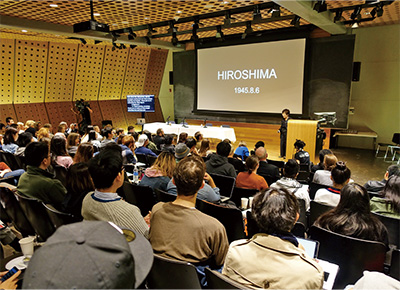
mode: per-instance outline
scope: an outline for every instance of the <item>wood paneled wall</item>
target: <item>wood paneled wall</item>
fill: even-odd
[[[76,116],[72,113],[71,109],[74,105],[75,100],[82,99],[89,101],[94,113],[92,117],[92,124],[101,125],[101,121],[105,119],[112,120],[115,127],[125,128],[129,125],[134,125],[141,114],[127,112],[126,99],[126,94],[154,94],[156,98],[155,105],[156,113],[146,114],[147,122],[164,121],[158,97],[166,61],[168,54],[168,50],[141,47],[112,50],[112,46],[102,45],[78,44],[12,39],[0,39],[1,56],[2,64],[0,68],[1,77],[0,88],[0,122],[4,123],[7,116],[11,116],[17,121],[25,122],[30,119],[44,123],[51,122],[54,128],[60,121],[77,122]]]

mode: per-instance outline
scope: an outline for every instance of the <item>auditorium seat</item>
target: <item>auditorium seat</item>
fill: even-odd
[[[389,237],[389,243],[390,245],[394,245],[397,249],[400,249],[400,219],[386,216],[381,214],[376,213],[372,213],[377,217],[378,217],[383,224],[384,224],[388,231]]]
[[[66,213],[59,211],[49,204],[42,203],[42,204],[46,210],[47,214],[48,214],[51,221],[56,229],[64,225],[80,221],[81,220],[76,219],[72,214]]]
[[[123,187],[124,196],[126,201],[131,204],[136,205],[140,209],[142,216],[146,216],[155,204],[156,203],[155,196],[153,190],[150,186],[144,186],[140,185],[132,184],[128,182],[124,182]]]
[[[239,209],[241,206],[241,198],[248,198],[253,196],[259,191],[256,189],[248,189],[244,188],[234,187],[230,200],[235,203],[235,204]]]
[[[315,201],[311,201],[310,204],[310,213],[309,218],[308,227],[311,227],[318,218],[319,216],[328,211],[334,208],[334,207],[316,202]]]
[[[392,251],[392,253],[391,262],[389,275],[394,278],[398,280],[400,280],[400,249],[396,249]]]
[[[235,185],[235,181],[236,179],[234,177],[217,174],[209,173],[209,174],[212,178],[214,181],[215,185],[219,188],[221,197],[222,200],[223,198],[224,197],[231,198],[232,194]]]
[[[318,189],[324,188],[328,188],[329,186],[324,185],[312,182],[311,183],[309,187],[309,195],[311,200],[313,200],[315,197],[315,195]]]
[[[154,190],[156,197],[156,202],[167,202],[174,201],[176,199],[176,195],[168,193],[168,192],[156,188]]]
[[[205,269],[205,270],[208,287],[210,289],[248,289],[245,286],[235,281],[215,270],[212,270],[208,268]]]

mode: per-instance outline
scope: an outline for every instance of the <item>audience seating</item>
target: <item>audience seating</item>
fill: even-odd
[[[154,189],[154,190],[156,197],[156,201],[159,202],[168,202],[176,200],[176,195],[172,194],[171,194],[160,189]]]
[[[46,209],[42,205],[41,201],[31,198],[25,197],[21,195],[14,191],[14,193],[25,215],[34,229],[38,237],[38,240],[43,242],[55,232],[55,228],[47,213]]]
[[[305,226],[303,227],[307,227],[308,223],[307,222],[307,215],[306,211],[305,200],[303,199],[297,199],[299,207],[299,218],[297,222],[301,223]]]
[[[56,209],[50,204],[48,204],[42,203],[55,229],[56,229],[63,225],[73,223],[79,221],[75,219],[73,215],[59,211]]]
[[[146,167],[148,167],[148,162],[147,158],[145,154],[136,154],[136,157],[138,162],[146,164]]]
[[[248,289],[245,286],[235,281],[215,270],[212,270],[208,268],[205,268],[206,280],[207,280],[208,288],[211,289]]]
[[[394,278],[398,280],[400,280],[400,249],[396,249],[392,251],[392,253],[391,262],[389,275]]]
[[[144,186],[132,184],[128,182],[124,182],[123,187],[124,196],[126,201],[131,204],[136,205],[140,209],[142,216],[146,216],[155,204],[156,202],[153,190],[150,186]]]
[[[283,172],[283,168],[285,164],[285,162],[284,161],[280,161],[267,159],[266,161],[270,164],[277,166],[279,169],[281,174],[283,173],[282,170]]]
[[[334,208],[334,207],[316,202],[315,201],[311,201],[310,204],[310,209],[309,222],[308,226],[311,227],[318,218],[319,216],[328,211]]]
[[[156,156],[146,155],[148,167],[152,166],[156,160],[157,158]]]
[[[167,258],[154,254],[154,260],[152,268],[147,278],[147,288],[150,289],[201,289],[196,267],[190,263],[171,259]]]
[[[64,186],[65,188],[66,184],[67,178],[66,178],[68,170],[68,169],[63,166],[57,165],[52,165],[54,170],[55,176],[55,178],[59,180]]]
[[[316,192],[320,189],[323,188],[327,188],[330,186],[322,185],[317,183],[311,182],[310,186],[309,187],[309,195],[311,200],[313,200],[315,197]]]
[[[265,175],[259,174],[261,176],[265,179],[269,187],[270,185],[271,187],[271,184],[275,183],[278,179],[279,181],[279,178],[269,175]]]
[[[244,188],[234,187],[230,200],[234,202],[239,209],[241,206],[241,198],[248,198],[253,196],[259,191],[256,189],[248,189]]]
[[[389,244],[393,245],[398,249],[400,249],[400,219],[395,218],[376,213],[372,213],[378,217],[388,230]]]
[[[296,178],[297,181],[303,184],[309,184],[309,182],[310,172],[306,171],[299,171],[299,173],[297,177]]]
[[[221,196],[231,198],[232,194],[235,184],[236,179],[234,177],[221,175],[219,174],[214,174],[210,173],[209,175],[211,176],[214,181],[215,185],[219,188]]]
[[[300,172],[310,172],[310,165],[304,164],[300,164]]]
[[[297,237],[304,238],[306,238],[306,226],[302,223],[298,222],[297,221],[291,231],[291,233]]]
[[[0,161],[4,162],[5,163],[9,166],[11,170],[24,169],[25,167],[25,166],[22,161],[19,157],[13,154],[8,152],[0,151]]]
[[[229,207],[218,205],[205,201],[197,199],[196,204],[196,208],[202,212],[219,220],[225,227],[229,242],[231,242],[239,239],[243,239],[246,237],[245,233],[242,212],[238,209],[233,207]]]
[[[311,239],[316,240],[320,242],[319,253],[318,258],[338,265],[340,269],[335,281],[334,288],[338,288],[343,289],[346,285],[355,283],[358,279],[362,277],[364,270],[376,271],[383,272],[386,251],[386,247],[383,243],[372,241],[363,240],[342,235],[315,226],[311,226],[309,233]]]

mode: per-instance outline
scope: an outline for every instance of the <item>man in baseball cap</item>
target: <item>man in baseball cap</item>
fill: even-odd
[[[23,289],[102,289],[118,289],[137,288],[143,283],[151,268],[153,260],[153,252],[150,244],[142,235],[130,230],[122,230],[111,222],[97,221],[83,221],[83,222],[66,225],[59,228],[47,241],[42,247],[35,252],[30,261],[24,276]]]

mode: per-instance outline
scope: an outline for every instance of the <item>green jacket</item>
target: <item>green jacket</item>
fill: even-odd
[[[400,214],[390,210],[390,208],[386,206],[387,203],[385,199],[383,198],[377,197],[373,197],[370,201],[371,212],[373,212],[384,215],[390,217],[400,219]]]
[[[27,165],[27,171],[20,177],[17,188],[17,191],[24,196],[31,197],[52,205],[58,209],[61,209],[61,205],[63,201],[67,191],[60,181],[54,178],[54,175],[38,167]]]

